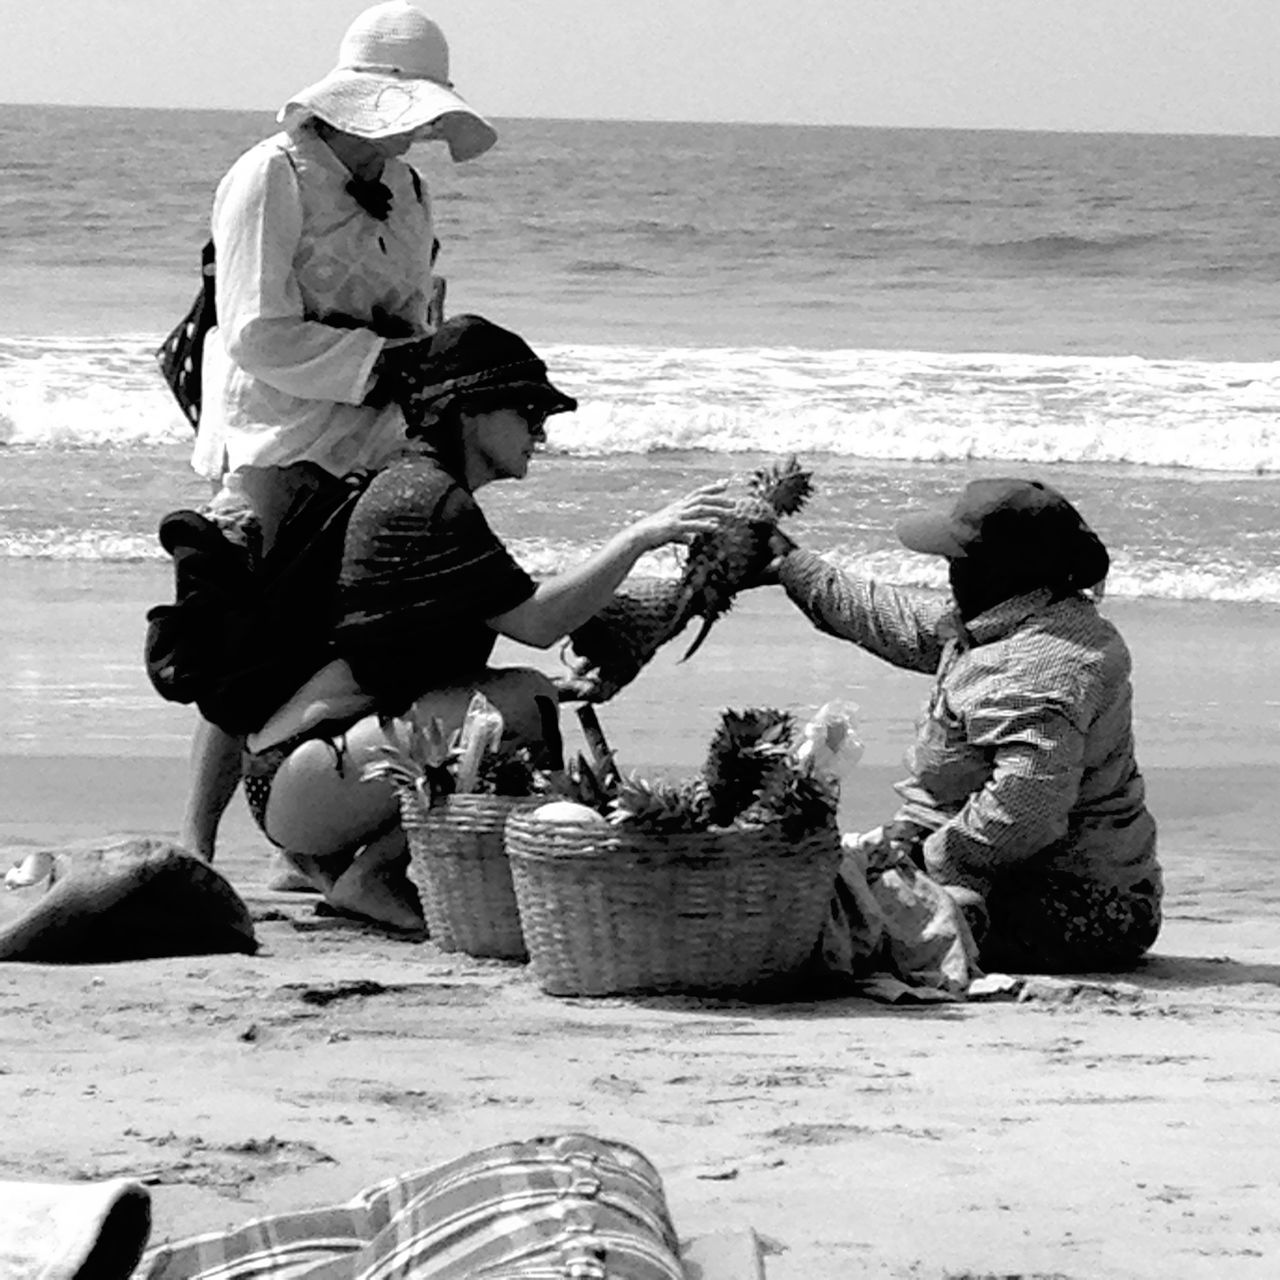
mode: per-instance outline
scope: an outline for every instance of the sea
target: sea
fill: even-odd
[[[524,485],[494,486],[485,499],[520,559],[540,573],[568,564],[619,524],[681,488],[794,453],[814,469],[817,495],[794,529],[807,546],[906,583],[939,584],[939,564],[898,547],[892,525],[902,510],[947,496],[972,475],[1037,475],[1072,496],[1113,551],[1113,595],[1280,604],[1280,139],[535,120],[508,120],[489,155],[461,166],[430,145],[413,153],[433,196],[451,312],[476,311],[524,333],[583,407],[552,422],[548,449]],[[87,561],[156,560],[158,517],[206,496],[187,464],[192,435],[159,378],[152,351],[193,297],[212,192],[231,160],[275,127],[268,113],[11,106],[0,116],[0,557]]]

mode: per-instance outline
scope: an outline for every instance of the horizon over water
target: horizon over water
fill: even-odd
[[[663,493],[795,451],[816,469],[819,495],[798,528],[814,548],[902,581],[938,585],[937,567],[896,548],[890,531],[897,512],[950,491],[972,474],[1039,474],[1073,496],[1113,549],[1112,594],[1280,604],[1280,539],[1274,515],[1280,483],[1280,246],[1275,239],[1280,138],[522,119],[499,121],[501,144],[480,161],[454,167],[439,148],[413,152],[433,195],[451,312],[479,311],[526,334],[584,408],[551,424],[550,452],[523,486],[497,486],[483,497],[523,562],[551,571]],[[267,112],[12,106],[0,122],[0,286],[7,302],[0,316],[0,556],[87,560],[158,559],[154,525],[164,510],[200,502],[203,489],[184,465],[190,434],[155,372],[150,352],[191,300],[214,185],[236,155],[275,127]]]

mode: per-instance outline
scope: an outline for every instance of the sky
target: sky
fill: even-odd
[[[417,0],[448,35],[456,87],[475,108],[494,117],[604,118],[932,127],[1280,135],[1280,0],[787,0]],[[0,101],[96,105],[274,109],[290,94],[324,75],[333,66],[342,32],[368,0],[0,0]]]

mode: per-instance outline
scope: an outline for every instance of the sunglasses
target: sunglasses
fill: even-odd
[[[543,431],[547,419],[549,415],[544,407],[540,405],[524,404],[511,406],[525,423],[531,433],[537,434]]]

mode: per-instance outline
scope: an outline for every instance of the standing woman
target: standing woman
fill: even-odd
[[[343,37],[335,70],[290,98],[278,115],[283,129],[240,156],[217,188],[213,210],[218,326],[208,337],[203,372],[204,402],[192,466],[218,486],[212,513],[225,526],[252,519],[267,550],[291,502],[354,471],[381,467],[403,447],[404,418],[396,402],[405,379],[419,364],[430,333],[436,242],[429,197],[419,177],[401,158],[418,141],[443,139],[456,162],[474,158],[494,145],[496,132],[451,89],[447,43],[439,27],[412,3],[391,0],[359,14]],[[212,859],[219,820],[238,782],[240,741],[203,721],[193,741],[191,783],[182,834],[185,846]]]

